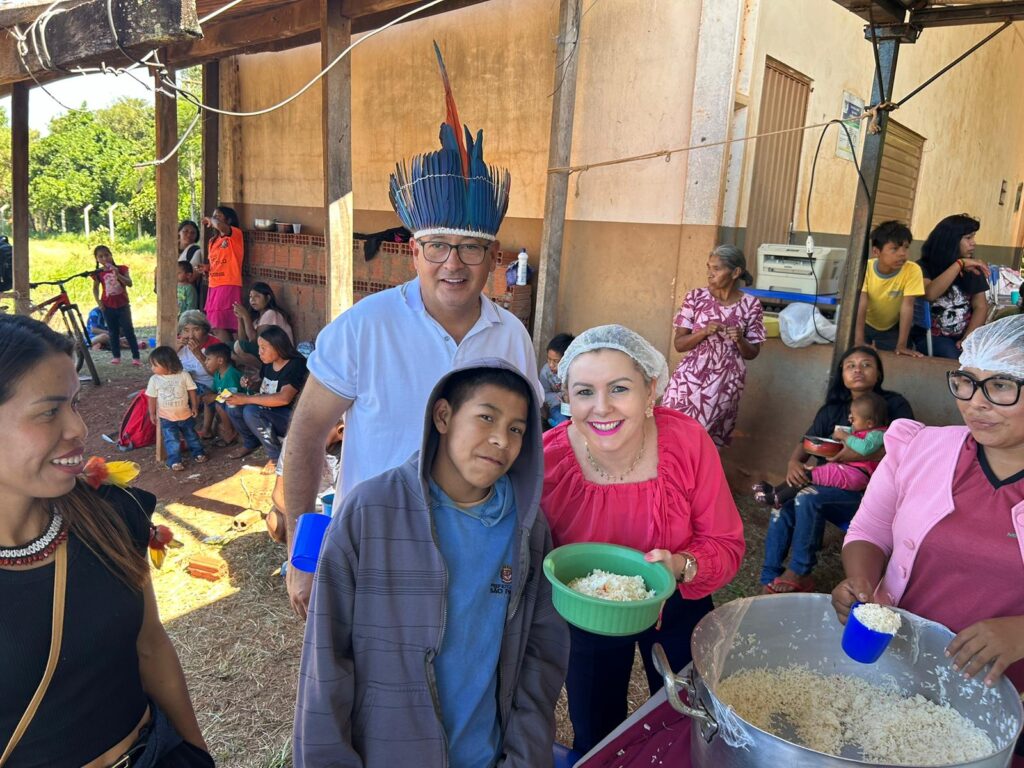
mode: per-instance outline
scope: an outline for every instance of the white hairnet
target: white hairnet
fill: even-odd
[[[961,369],[967,367],[990,372],[1007,374],[1024,379],[1024,315],[1014,315],[980,327],[968,336],[963,343],[960,359]]]
[[[613,349],[624,353],[633,359],[648,379],[656,380],[656,397],[660,397],[668,385],[668,368],[666,358],[644,338],[635,332],[621,325],[613,324],[594,327],[589,329],[577,336],[567,349],[559,364],[557,374],[563,386],[567,386],[568,372],[573,362],[579,355],[604,349]]]

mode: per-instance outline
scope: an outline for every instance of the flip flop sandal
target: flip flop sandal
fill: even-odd
[[[809,593],[814,592],[814,583],[812,579],[806,586],[794,581],[778,577],[764,587],[764,594],[778,594]],[[779,590],[777,586],[784,586],[791,588]]]
[[[184,466],[180,461],[171,465],[170,469],[175,472],[182,471],[186,468]]]
[[[193,458],[196,464],[201,464],[207,462],[209,457],[205,454],[201,454]]]

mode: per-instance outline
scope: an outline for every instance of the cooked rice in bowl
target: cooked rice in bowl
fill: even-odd
[[[570,581],[567,586],[571,589],[581,594],[606,600],[621,602],[630,602],[648,599],[655,596],[655,590],[648,590],[642,576],[626,576],[610,573],[596,568],[586,576],[577,578]]]

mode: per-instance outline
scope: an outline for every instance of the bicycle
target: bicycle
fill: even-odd
[[[52,327],[52,321],[59,311],[63,321],[64,331],[74,344],[74,356],[76,371],[81,371],[83,364],[87,364],[91,379],[97,386],[102,383],[90,351],[91,347],[86,330],[86,324],[78,306],[70,300],[65,287],[66,283],[79,278],[92,277],[95,271],[87,271],[52,281],[29,282],[29,288],[34,289],[44,286],[55,286],[60,289],[58,295],[29,307],[29,313]]]

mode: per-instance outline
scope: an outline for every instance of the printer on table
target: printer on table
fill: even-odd
[[[839,292],[847,254],[846,249],[821,246],[813,247],[809,256],[806,246],[783,244],[763,244],[757,250],[757,274],[754,288],[762,290],[793,292],[809,295],[831,295]]]

